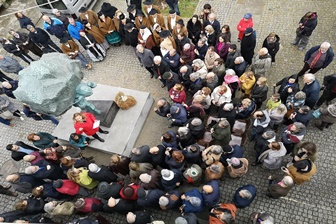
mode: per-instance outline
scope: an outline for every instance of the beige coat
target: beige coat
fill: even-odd
[[[213,164],[215,164],[219,166],[220,166],[221,170],[219,173],[215,173],[210,170],[210,167],[207,167],[205,170],[205,177],[206,181],[215,180],[217,180],[221,178],[224,173],[225,169],[221,162],[216,162]]]
[[[202,153],[202,159],[205,164],[209,166],[210,165],[216,162],[219,162],[221,157],[221,154],[217,155],[212,152],[212,149],[216,146],[217,148],[217,145],[213,145],[205,149]]]
[[[98,21],[98,25],[99,29],[101,32],[101,33],[105,35],[108,34],[108,31],[116,31],[116,28],[112,19],[108,17],[106,17],[105,20],[105,22],[103,22],[100,20]]]
[[[243,164],[243,166],[237,169],[234,169],[230,163],[227,168],[227,169],[230,176],[230,177],[235,178],[240,177],[247,173],[248,169],[248,160],[244,158],[238,158]]]
[[[167,27],[170,32],[172,32],[174,27],[173,28],[171,22],[172,20],[168,14],[167,19]],[[182,19],[180,16],[176,15],[175,24],[181,19]]]
[[[217,58],[221,58],[220,57],[215,51],[211,57],[208,53],[206,53],[204,61],[208,70],[210,70],[214,67],[214,63]]]
[[[178,34],[183,33],[184,35],[184,36],[188,37],[188,32],[187,28],[183,26],[178,32],[176,25],[173,29],[172,34],[173,38],[176,39],[177,39]]]
[[[70,202],[62,202],[58,204],[57,204],[55,208],[54,208],[52,212],[50,212],[50,215],[56,216],[59,215],[64,215],[69,216],[73,214],[75,208],[74,203]]]
[[[94,25],[98,24],[98,20],[99,20],[97,13],[91,10],[88,10],[84,13],[80,13],[80,19],[81,21],[86,20],[92,25]]]

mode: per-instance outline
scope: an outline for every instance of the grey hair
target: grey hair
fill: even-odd
[[[185,136],[189,133],[189,129],[186,127],[179,127],[177,131],[180,136]]]
[[[139,43],[136,47],[137,50],[139,51],[140,48],[145,48],[140,44]]]
[[[300,122],[294,122],[293,124],[296,128],[298,131],[299,132],[303,131],[306,127],[305,125]]]
[[[300,91],[296,93],[295,96],[296,99],[301,100],[306,99],[306,94],[302,91]]]
[[[329,49],[331,45],[329,42],[324,42],[319,46],[323,48]]]
[[[224,120],[220,120],[218,125],[224,128],[229,126],[230,125],[228,121],[225,119]]]
[[[226,75],[236,75],[236,73],[233,69],[230,69],[226,70]]]
[[[239,61],[239,64],[243,62],[244,62],[244,58],[241,56],[239,56],[235,59],[238,63]]]
[[[47,203],[44,205],[44,208],[45,212],[50,213],[55,209],[55,205],[54,205],[53,201],[51,201]]]
[[[264,47],[260,49],[259,53],[262,53],[264,55],[268,54],[268,49]]]
[[[252,197],[252,196],[251,192],[245,189],[244,190],[240,190],[239,193],[240,195],[241,193],[241,197],[243,197],[245,199],[251,199]]]
[[[312,82],[315,81],[316,78],[314,74],[308,73],[303,76],[305,77],[310,81]]]
[[[232,103],[226,103],[226,105],[225,103],[223,108],[227,110],[231,111],[234,107]]]
[[[289,186],[293,186],[294,182],[292,177],[287,175],[285,177],[284,176],[282,180],[283,184],[284,184],[289,187]]]
[[[218,145],[214,145],[211,147],[213,147],[211,151],[213,151],[211,152],[217,155],[220,155],[223,151],[222,147]]]
[[[155,56],[153,59],[154,62],[161,62],[162,60],[161,56]]]
[[[287,112],[287,107],[283,104],[279,104],[278,108],[277,106],[277,111],[281,114],[286,114]]]

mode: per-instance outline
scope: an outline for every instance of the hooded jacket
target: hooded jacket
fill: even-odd
[[[268,42],[268,38],[265,38],[264,42],[263,43],[262,47],[264,47],[268,49],[268,53],[271,55],[275,55],[279,50],[280,46],[280,37],[277,35],[275,35],[275,41],[273,42]]]
[[[116,182],[118,178],[116,174],[109,170],[107,166],[102,165],[101,167],[100,165],[100,169],[97,173],[89,171],[88,174],[88,176],[95,180],[99,182],[103,182],[104,181],[109,183],[114,182]]]
[[[157,189],[147,190],[145,198],[138,198],[137,200],[137,204],[139,207],[148,208],[146,207],[158,208],[159,204],[159,198],[164,195],[166,193],[159,189]]]
[[[282,142],[278,142],[280,145],[280,149],[278,150],[271,150],[267,153],[267,157],[263,160],[263,165],[265,168],[272,169],[278,169],[281,165],[283,158],[286,154],[287,151],[286,148]]]
[[[318,17],[316,12],[313,12],[313,15],[308,19],[307,19],[303,17],[301,18],[299,23],[302,23],[304,27],[303,30],[302,35],[308,36],[312,36],[311,35],[313,31],[316,27],[318,22],[317,19]]]

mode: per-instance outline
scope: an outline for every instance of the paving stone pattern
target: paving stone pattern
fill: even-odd
[[[310,182],[294,188],[288,196],[278,200],[270,199],[265,195],[267,187],[267,177],[272,174],[280,172],[264,170],[260,167],[249,167],[249,171],[246,176],[234,180],[225,175],[221,182],[222,193],[220,202],[231,202],[234,193],[237,188],[245,184],[254,184],[258,189],[257,197],[250,207],[243,209],[238,209],[237,216],[237,223],[247,223],[250,212],[259,211],[268,211],[275,216],[276,222],[281,224],[290,223],[304,224],[321,223],[334,223],[336,219],[335,210],[335,204],[336,196],[334,188],[335,184],[335,162],[334,145],[336,141],[334,126],[321,132],[313,126],[314,120],[310,124],[304,140],[316,142],[318,149],[319,156],[316,163],[317,171]],[[196,10],[197,15],[205,3],[210,3],[215,11],[221,24],[229,24],[232,31],[232,39],[235,44],[237,33],[235,28],[238,22],[246,12],[252,12],[258,41],[256,50],[260,48],[264,39],[270,32],[274,31],[280,36],[282,48],[278,54],[269,79],[269,86],[284,77],[298,72],[303,65],[303,58],[306,51],[299,51],[289,43],[294,39],[296,25],[303,14],[310,10],[319,12],[319,24],[310,39],[309,48],[328,40],[334,46],[335,31],[334,0],[317,0],[313,1],[287,0],[200,0]],[[122,46],[120,47],[112,47],[108,52],[107,57],[102,63],[93,63],[93,70],[85,72],[85,79],[99,83],[150,92],[156,100],[161,97],[167,97],[166,89],[161,89],[159,80],[150,79],[147,71],[141,67],[131,47]],[[40,131],[52,132],[54,125],[49,121],[37,121],[27,118],[23,122],[14,117],[14,128],[1,125],[0,134],[1,138],[0,146],[3,151],[0,156],[0,162],[2,163],[10,159],[10,154],[5,148],[6,144],[21,140],[27,142],[26,137],[29,133]],[[155,115],[152,110],[136,144],[138,146],[145,144],[152,146],[160,143],[159,138],[168,128],[168,122],[164,119]],[[16,201],[27,196],[21,193],[17,199],[0,194],[0,212],[12,210]],[[165,212],[153,209],[154,218],[163,220],[167,223],[171,224],[178,214],[177,210]],[[94,155],[97,164],[108,164],[108,155],[87,150],[83,153],[87,156]],[[336,64],[334,61],[329,67],[316,73],[318,80],[322,81],[323,76],[331,74],[335,71]],[[126,223],[125,217],[117,214],[102,214],[113,223]],[[244,146],[246,156],[252,164],[254,156],[251,142]],[[110,0],[111,3],[126,12],[125,0]],[[75,215],[68,217],[55,218],[56,221],[65,222],[71,220]],[[14,1],[16,6],[24,8],[25,4],[33,4],[28,1],[23,1],[19,4]],[[103,1],[99,0],[94,10],[98,10]],[[21,162],[21,169],[25,167],[27,163]],[[12,19],[8,24],[15,24]],[[35,13],[37,19],[41,14]],[[35,14],[28,11],[30,16]],[[2,27],[1,31],[8,31]],[[91,218],[97,214],[90,214]],[[201,220],[201,224],[208,221]],[[4,182],[3,176],[0,181]]]

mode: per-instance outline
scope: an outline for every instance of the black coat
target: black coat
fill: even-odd
[[[170,73],[173,75],[170,79],[166,80],[166,84],[168,92],[171,88],[173,88],[175,84],[180,83],[180,80],[178,74],[177,74],[173,72]]]
[[[307,19],[306,19],[303,17],[301,18],[299,23],[302,23],[304,27],[302,34],[303,35],[307,36],[311,36],[312,33],[315,28],[316,28],[317,24],[318,20],[317,22],[317,17],[318,17],[316,12],[314,12],[311,18]]]
[[[181,206],[182,205],[182,201],[180,197],[182,195],[178,192],[180,191],[174,190],[172,190],[167,193],[168,194],[167,197],[169,201],[167,205],[166,207],[165,205],[165,209],[168,210],[175,208],[177,208]],[[173,196],[177,198],[177,200],[173,200],[172,197]]]
[[[16,45],[14,41],[10,40],[9,39],[9,43],[3,44],[2,45],[5,50],[9,53],[11,53],[16,56],[22,55],[23,53],[23,51]]]
[[[293,76],[289,76],[284,78],[276,83],[276,87],[277,86],[281,85],[278,91],[279,95],[280,93],[280,98],[283,104],[284,103],[285,103],[289,95],[288,90],[289,86],[286,87],[289,78],[296,78],[296,76],[294,74]],[[298,92],[299,90],[299,83],[296,81],[291,87],[294,94]]]
[[[336,85],[336,74],[331,75],[325,76],[324,76],[323,80],[323,84],[325,88],[325,89],[329,90],[333,89]]]
[[[221,105],[218,110],[218,117],[221,118],[226,118],[227,120],[230,124],[231,129],[232,129],[236,119],[235,116],[236,118],[236,109],[234,108],[230,111],[225,111],[223,108],[225,104],[225,103]]]
[[[131,201],[125,200],[120,198],[119,202],[113,207],[109,207],[106,202],[105,205],[104,203],[103,210],[106,212],[111,213],[116,212],[121,214],[126,215],[128,212],[133,211],[136,209],[136,201]]]
[[[11,223],[18,219],[19,219],[28,215],[30,215],[26,213],[26,212],[18,210],[14,210],[14,211],[5,212],[0,214],[0,218],[1,216],[4,220],[4,222]]]
[[[161,184],[164,190],[165,189],[167,191],[173,190],[174,189],[178,187],[179,186],[176,186],[177,183],[181,183],[182,181],[183,175],[181,171],[174,169],[171,170],[174,172],[174,176],[173,179],[168,181],[163,179],[162,177],[161,180]]]
[[[47,203],[42,199],[28,198],[27,201],[28,201],[26,209],[23,211],[29,214],[35,214],[44,213],[44,205]]]
[[[35,44],[39,45],[43,45],[47,44],[50,39],[51,41],[49,34],[47,32],[40,28],[35,28],[36,31],[35,32],[31,32],[29,33],[29,37]]]
[[[131,32],[127,31],[125,33],[125,45],[131,45],[132,47],[136,47],[138,44],[138,30],[135,28],[133,28]]]
[[[215,46],[216,44],[216,33],[214,32],[213,34],[207,35],[207,42],[208,46]]]
[[[238,64],[234,64],[233,69],[236,73],[237,76],[239,77],[244,73],[246,69],[247,63],[246,61],[241,62],[243,63]]]
[[[163,60],[162,60],[160,64],[161,65],[158,65],[154,64],[153,70],[155,77],[162,76],[165,72],[169,72],[170,71],[170,67],[169,67],[168,63]]]
[[[101,12],[103,12],[103,13],[106,17],[110,17],[112,20],[115,15],[115,13],[117,10],[118,9],[110,4],[111,3],[104,2],[101,6]]]
[[[179,141],[183,149],[184,148],[188,146],[196,143],[196,140],[192,134],[191,131],[188,131],[187,135],[181,136],[177,136],[178,143]]]
[[[137,200],[137,204],[139,207],[146,208],[148,207],[157,208],[159,207],[159,198],[164,195],[165,195],[165,192],[159,189],[151,189],[153,190],[148,190],[147,194],[145,198],[138,198]]]
[[[234,62],[236,58],[241,54],[236,50],[235,52],[228,52],[227,57],[225,63],[225,68],[228,69],[233,69],[235,65]],[[241,75],[236,74],[239,76]],[[245,72],[245,67],[244,70]]]
[[[150,149],[148,145],[144,145],[140,147],[137,148],[140,148],[140,154],[138,155],[132,153],[131,156],[130,160],[134,162],[141,163],[152,163],[152,156],[150,152],[149,154],[149,149]]]
[[[34,28],[35,26],[34,24],[29,17],[23,15],[22,18],[19,19],[20,26],[22,29],[26,29],[28,25],[32,25]]]
[[[276,54],[279,50],[280,44],[280,38],[277,34],[275,37],[276,41],[272,43],[269,43],[266,37],[263,43],[262,47],[264,47],[268,49],[268,52],[272,57],[276,55]]]
[[[159,110],[154,111],[159,115],[165,117],[167,116],[168,113],[169,115],[171,106],[170,104],[167,100],[166,102],[166,105],[161,107],[157,108]]]
[[[252,59],[254,54],[254,50],[256,45],[256,37],[255,33],[250,34],[252,35],[246,36],[244,35],[241,42],[241,54],[247,63],[250,64],[252,63]]]
[[[189,130],[190,130],[192,134],[195,138],[197,140],[203,139],[205,131],[205,127],[203,123],[201,125],[197,126],[192,125],[191,122],[193,119],[194,118],[190,118],[187,122]]]
[[[12,159],[16,160],[14,161],[18,161],[22,160],[25,155],[27,155],[27,154],[23,152],[13,151],[12,151],[11,155]],[[14,144],[16,145],[26,149],[29,149],[35,151],[39,151],[38,149],[28,145],[20,141],[18,141]]]
[[[198,19],[195,24],[191,21],[193,20],[191,19],[187,22],[188,38],[191,38],[189,39],[193,40],[194,45],[195,44],[198,42],[194,42],[194,41],[199,39],[199,36],[201,32],[202,26],[201,22]]]
[[[268,87],[266,86],[260,86],[256,84],[253,88],[252,91],[251,98],[252,98],[257,102],[262,102],[266,100],[267,96]]]
[[[135,222],[132,224],[141,224],[150,223],[151,221],[151,213],[146,211],[135,211],[134,213],[136,216]]]
[[[45,183],[43,180],[35,179],[32,175],[28,175],[24,173],[19,173],[19,179],[15,182],[10,182],[14,190],[23,193],[31,193],[33,189],[35,187],[43,185]]]
[[[100,165],[100,171],[99,171],[96,173],[94,173],[90,171],[88,172],[88,176],[95,180],[99,182],[108,182],[106,183],[116,182],[118,178],[116,174],[109,170],[110,169],[106,166],[102,165],[101,167]]]
[[[195,144],[192,146],[195,146],[197,150],[195,151],[190,151],[186,148],[182,150],[182,152],[185,158],[185,161],[190,164],[200,164],[201,153],[199,145]]]
[[[86,33],[87,38],[89,39],[91,43],[89,43],[89,41],[84,37],[80,36],[80,40],[79,40],[82,46],[86,49],[88,48],[84,46],[89,45],[92,43],[94,43],[95,45],[96,41],[93,36],[89,33]]]
[[[214,28],[216,36],[220,31],[220,25],[219,21],[215,19],[212,25],[209,20],[206,20],[204,23],[204,27],[207,27],[205,26],[210,25]]]
[[[208,49],[208,45],[205,44],[201,47],[199,47],[196,43],[195,48],[196,49],[197,49],[199,53],[199,55],[195,55],[196,57],[194,58],[200,58],[198,59],[204,60],[206,54]]]
[[[34,163],[35,166],[39,166],[41,169],[34,173],[32,176],[37,179],[48,179],[53,180],[62,179],[66,179],[66,175],[64,174],[62,169],[60,166],[52,164],[44,160],[40,160],[42,161],[38,161],[35,165]],[[50,165],[50,169],[47,169],[47,166]]]
[[[160,149],[159,150],[158,154],[152,154],[152,165],[155,167],[159,165],[162,168],[167,168],[169,167],[165,164],[164,160],[165,162],[165,150],[166,150],[164,146],[162,145],[158,145],[156,146]]]

